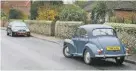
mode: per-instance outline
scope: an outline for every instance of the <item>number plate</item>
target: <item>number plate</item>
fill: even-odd
[[[21,31],[20,33],[26,33],[22,31]]]
[[[109,51],[115,51],[116,49],[116,51],[120,50],[120,47],[118,46],[108,46],[106,49]]]

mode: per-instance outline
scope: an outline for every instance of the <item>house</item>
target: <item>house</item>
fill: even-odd
[[[7,0],[8,1],[1,1],[1,10],[4,11],[5,14],[8,14],[10,9],[12,8],[22,11],[25,15],[29,16],[30,15],[30,11],[31,3],[29,0],[22,0],[18,1],[20,0],[15,1],[11,1]]]
[[[111,10],[112,10],[114,16],[119,19],[128,20],[133,20],[131,19],[136,20],[136,1],[107,1],[105,2],[106,4],[108,9]],[[83,9],[91,14],[93,7],[93,6],[96,1],[88,1],[83,7]],[[105,19],[105,21],[109,21],[110,16],[109,16],[108,12]]]

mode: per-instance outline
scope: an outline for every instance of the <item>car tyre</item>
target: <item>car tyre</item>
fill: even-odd
[[[115,60],[117,64],[118,65],[122,65],[122,64],[124,61],[125,57],[120,57],[120,59],[116,58],[115,59]]]
[[[69,53],[69,47],[65,45],[63,48],[63,55],[67,58],[71,58],[73,55]]]
[[[9,35],[8,31],[7,34],[8,35]]]
[[[11,31],[10,35],[13,37],[15,36],[14,32]]]
[[[91,55],[89,51],[87,50],[85,50],[84,53],[83,57],[84,59],[85,64],[89,64],[88,65],[92,64],[93,60],[91,57]]]
[[[31,33],[27,34],[27,38],[28,37],[32,36],[29,34]]]

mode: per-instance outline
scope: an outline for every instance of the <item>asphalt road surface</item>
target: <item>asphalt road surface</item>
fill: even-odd
[[[122,66],[117,66],[114,60],[105,60],[107,61],[101,60],[102,61],[97,61],[92,65],[88,65],[84,64],[84,62],[82,58],[65,58],[62,53],[62,46],[56,43],[51,42],[32,37],[11,37],[6,35],[6,31],[5,30],[1,30],[1,65],[1,69],[4,70],[136,70],[136,65],[135,65],[128,63],[124,62]]]

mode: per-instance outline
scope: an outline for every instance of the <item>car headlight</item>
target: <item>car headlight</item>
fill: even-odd
[[[27,29],[25,30],[28,32],[31,30]]]

